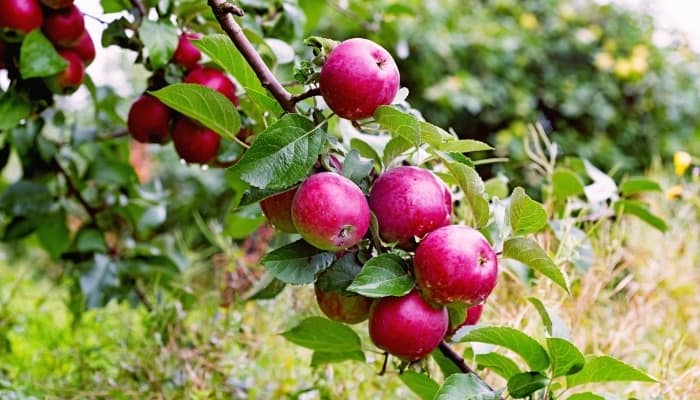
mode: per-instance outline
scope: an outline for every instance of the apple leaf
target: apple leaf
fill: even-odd
[[[513,376],[521,372],[517,364],[509,358],[503,355],[493,352],[483,354],[477,354],[475,357],[477,363],[480,368],[483,367],[487,368],[507,380]]]
[[[389,167],[395,159],[403,154],[414,146],[408,140],[403,137],[395,137],[388,141],[384,149],[383,154],[383,158],[382,160],[385,166]]]
[[[374,117],[381,127],[386,130],[394,137],[401,137],[407,140],[413,146],[418,147],[421,143],[420,127],[417,119],[413,116],[403,112],[392,106],[379,106],[375,112]]]
[[[648,205],[638,200],[625,200],[619,200],[614,203],[613,208],[617,211],[615,212],[633,215],[660,231],[665,233],[668,229],[668,225],[664,220],[651,212]]]
[[[539,298],[535,297],[527,297],[528,301],[533,305],[540,316],[547,334],[552,335],[552,321],[548,312],[545,306]]]
[[[263,189],[284,189],[290,187],[306,177],[316,161],[326,139],[326,133],[322,129],[313,126],[312,122],[308,119],[296,114],[286,114],[273,125],[259,134],[255,142],[246,152],[238,163],[231,168],[231,173],[238,176],[243,180],[253,186]]]
[[[377,169],[380,169],[382,165],[382,161],[375,149],[371,145],[361,139],[355,138],[350,139],[350,146],[352,150],[358,151],[360,156],[371,159],[373,160]]]
[[[658,182],[648,178],[644,177],[634,177],[628,179],[621,184],[619,188],[620,192],[623,196],[630,196],[638,193],[645,192],[661,192],[662,189]]]
[[[483,142],[471,139],[462,139],[460,140],[449,140],[442,143],[437,148],[442,151],[464,153],[480,151],[492,150],[494,148]]]
[[[327,319],[322,317],[314,316],[303,320],[299,324],[282,334],[283,337],[291,342],[303,347],[316,351],[327,353],[345,353],[362,350],[360,338],[354,330],[345,324]]]
[[[19,65],[20,73],[24,79],[39,77],[48,77],[59,73],[65,69],[69,64],[58,54],[53,45],[44,35],[40,29],[35,29],[28,33],[22,42],[20,50]]]
[[[148,56],[151,66],[155,70],[164,66],[169,63],[178,44],[178,36],[177,29],[168,19],[162,19],[158,21],[152,21],[144,18],[138,31],[141,39],[145,47],[148,51]]]
[[[358,185],[369,176],[370,172],[374,166],[372,159],[363,159],[357,150],[351,150],[346,156],[343,163],[342,174]]]
[[[334,254],[315,248],[303,240],[299,240],[274,250],[263,257],[261,262],[273,276],[285,283],[292,284],[304,284],[313,282],[316,274],[328,268],[334,260]]]
[[[150,93],[168,106],[212,130],[224,138],[233,139],[240,129],[240,116],[231,101],[219,92],[203,85],[187,83],[170,84],[159,90]]]
[[[508,239],[503,246],[503,257],[516,260],[526,265],[532,269],[544,275],[568,292],[569,288],[566,278],[562,271],[558,268],[544,250],[534,240],[522,237]]]
[[[584,367],[585,360],[583,354],[579,351],[577,347],[567,340],[560,338],[547,338],[546,341],[552,364],[552,376],[553,378],[561,376],[570,375],[577,373]]]
[[[316,283],[320,289],[326,292],[343,292],[351,284],[362,268],[362,267],[358,262],[355,254],[351,253],[347,253],[337,260],[325,271],[320,275]]]
[[[459,338],[459,342],[476,342],[492,344],[507,348],[519,355],[525,360],[532,370],[537,371],[543,371],[549,366],[550,362],[548,355],[544,348],[534,339],[521,331],[508,327],[483,327],[471,330],[463,336]]]
[[[412,371],[405,371],[399,375],[399,379],[415,394],[423,400],[431,400],[434,398],[440,387],[438,383],[425,374]]]
[[[489,206],[488,202],[484,197],[484,184],[481,178],[474,169],[464,164],[456,162],[451,162],[446,164],[450,172],[455,178],[464,194],[472,213],[475,228],[480,228],[486,225],[489,219]]]
[[[509,207],[509,218],[513,233],[517,235],[523,235],[538,232],[546,226],[547,220],[546,212],[543,206],[529,197],[521,187],[516,187],[511,195]]]
[[[583,369],[576,374],[567,376],[567,386],[572,387],[584,384],[593,383],[601,383],[605,382],[622,381],[657,382],[656,380],[640,370],[610,356],[591,356],[586,359]]]
[[[558,199],[563,200],[572,196],[578,196],[584,194],[584,185],[580,177],[574,172],[565,168],[557,168],[553,173],[552,178],[553,192],[553,196]]]
[[[364,362],[366,361],[364,353],[360,350],[354,350],[356,351],[342,352],[337,352],[315,351],[312,356],[311,365],[313,367],[317,367],[326,364],[343,362],[344,361],[355,361]]]
[[[413,279],[406,270],[404,262],[398,255],[388,254],[382,254],[367,261],[361,271],[347,289],[349,291],[372,298],[377,298],[391,296],[401,296],[411,291],[415,284]]]
[[[581,392],[583,393],[579,393],[573,394],[566,399],[568,400],[606,400],[606,398],[602,396],[595,394],[591,392]]]
[[[468,374],[461,373],[450,375],[444,382],[442,386],[433,399],[436,400],[496,400],[500,398],[500,391],[493,391],[482,381],[474,374]]]
[[[431,146],[437,148],[444,142],[451,140],[455,140],[455,138],[443,129],[437,126],[424,121],[419,121],[420,137],[422,142],[426,143]]]
[[[223,34],[214,34],[205,36],[196,40],[192,40],[193,44],[213,61],[230,74],[243,86],[246,91],[254,90],[264,95],[265,91],[255,73],[242,55],[234,46],[229,37]]]
[[[507,385],[509,395],[514,398],[524,398],[545,387],[548,382],[548,378],[539,372],[533,372],[527,372],[516,374],[509,379]]]
[[[15,89],[12,87],[8,90],[0,95],[0,131],[5,131],[15,127],[31,113],[31,102],[27,99],[19,95]]]

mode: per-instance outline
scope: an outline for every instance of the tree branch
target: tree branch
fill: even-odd
[[[484,383],[489,389],[493,391],[494,389],[479,377],[473,369],[467,365],[463,357],[456,352],[446,341],[442,340],[439,345],[440,351],[449,359],[464,373],[472,374]],[[500,399],[503,400],[502,396]]]
[[[296,95],[293,95],[291,100],[295,104],[308,98],[321,95],[320,88],[311,88],[304,92]]]
[[[88,203],[86,199],[82,195],[79,189],[75,185],[66,170],[61,166],[60,162],[54,159],[54,163],[60,174],[64,176],[69,192],[74,194],[76,199],[82,206],[88,214],[93,221],[97,221],[96,215],[101,211],[101,209],[94,207]]]

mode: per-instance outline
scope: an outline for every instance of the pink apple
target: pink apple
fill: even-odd
[[[95,58],[96,54],[94,43],[92,39],[87,31],[85,31],[76,44],[71,47],[60,47],[58,48],[71,50],[80,56],[86,66],[90,65]]]
[[[85,32],[84,17],[78,8],[74,4],[71,7],[53,12],[49,14],[45,17],[42,29],[47,38],[56,46],[64,47],[72,47],[77,44]]]
[[[9,41],[17,41],[26,34],[42,25],[44,19],[40,4],[37,0],[0,0],[0,31],[5,31],[2,36]]]
[[[297,230],[293,223],[291,214],[292,202],[297,191],[297,187],[293,189],[271,196],[261,201],[260,204],[263,214],[267,217],[268,221],[278,230],[289,233],[296,233]]]
[[[45,78],[44,81],[51,92],[58,94],[70,94],[76,91],[83,82],[84,74],[84,65],[82,59],[74,52],[70,50],[59,50],[58,52],[68,64],[66,68],[61,72],[51,77]]]
[[[239,100],[236,94],[236,85],[222,72],[212,68],[201,67],[191,70],[185,77],[183,82],[199,84],[206,86],[221,93],[225,96],[237,107],[239,103]]]
[[[219,149],[221,137],[215,132],[185,117],[181,117],[175,124],[172,134],[173,141],[176,151],[181,158],[187,162],[192,163],[207,164],[216,157]]]
[[[177,47],[173,55],[172,61],[175,63],[180,65],[187,69],[191,69],[196,68],[201,57],[201,53],[199,49],[192,44],[191,39],[200,39],[201,34],[188,32],[180,35]]]
[[[447,338],[450,338],[458,330],[462,327],[476,325],[480,318],[482,314],[483,310],[483,303],[472,306],[467,309],[467,314],[464,321],[453,329],[449,329],[446,335]]]
[[[363,321],[368,318],[372,300],[366,297],[359,295],[347,296],[339,292],[325,292],[315,285],[315,293],[317,302],[322,312],[329,318],[333,320],[349,324],[355,324]]]
[[[172,110],[155,97],[147,94],[144,94],[133,103],[128,113],[127,124],[130,133],[137,141],[145,143],[164,143],[168,141],[170,137],[170,122],[173,115]]]

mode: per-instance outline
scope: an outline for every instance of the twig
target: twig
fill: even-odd
[[[440,351],[449,359],[464,373],[472,374],[484,383],[488,389],[494,391],[494,389],[480,377],[478,375],[472,368],[467,365],[463,357],[450,347],[448,343],[443,340],[440,342],[439,347]],[[503,400],[502,396],[500,399]]]
[[[152,305],[141,288],[136,280],[134,280],[133,283],[133,289],[141,302],[147,310],[148,312],[152,312],[153,311],[153,307]]]
[[[67,172],[58,161],[54,159],[54,163],[57,168],[59,173],[63,175],[65,179],[70,193],[73,193],[78,201],[89,215],[93,221],[97,221],[96,216],[102,209],[94,207],[88,203],[86,199],[82,195],[79,189],[73,182]]]
[[[312,88],[302,93],[295,95],[292,96],[292,102],[295,104],[308,98],[321,95],[320,88],[315,87],[317,88]]]
[[[131,0],[132,5],[137,8],[137,9],[139,13],[142,18],[146,16],[146,9],[142,1],[140,0]]]

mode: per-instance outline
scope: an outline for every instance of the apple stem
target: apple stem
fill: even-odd
[[[445,340],[442,340],[439,345],[440,351],[449,359],[464,373],[472,374],[484,383],[491,391],[495,390],[487,383],[470,367],[466,363],[463,357],[456,352]],[[499,397],[500,400],[503,400],[503,397]]]
[[[388,363],[389,355],[389,353],[388,352],[384,352],[384,359],[382,367],[379,373],[378,374],[379,376],[383,376],[386,372]]]

